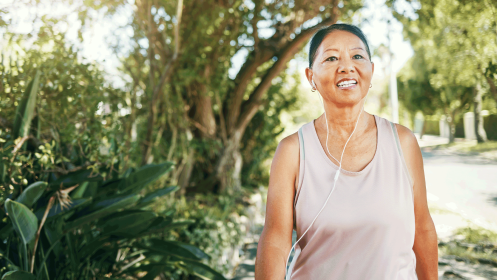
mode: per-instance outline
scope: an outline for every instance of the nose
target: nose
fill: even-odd
[[[339,61],[338,70],[337,68],[338,73],[342,73],[346,74],[350,72],[354,72],[355,70],[351,59],[349,58],[343,58],[345,59],[340,59]]]

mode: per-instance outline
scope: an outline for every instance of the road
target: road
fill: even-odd
[[[488,159],[482,156],[464,154],[433,146],[426,146],[428,143],[419,143],[425,145],[422,149],[428,200],[434,221],[437,227],[437,232],[440,238],[448,237],[453,229],[463,227],[471,224],[497,231],[497,161]]]

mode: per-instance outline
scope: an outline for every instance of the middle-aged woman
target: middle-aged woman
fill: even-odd
[[[255,280],[274,279],[311,280],[339,279],[369,280],[438,279],[438,255],[436,231],[428,209],[422,156],[416,138],[409,129],[380,117],[364,112],[364,103],[371,84],[374,68],[366,39],[360,28],[345,24],[335,24],[316,32],[310,43],[309,66],[306,70],[306,75],[313,91],[317,90],[323,99],[324,114],[301,127],[298,132],[283,139],[279,144],[272,163],[269,183],[265,225],[259,241],[255,269]],[[294,259],[287,275],[285,268],[292,246],[292,229],[298,233]]]

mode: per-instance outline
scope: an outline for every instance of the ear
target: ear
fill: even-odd
[[[374,74],[374,64],[375,63],[371,62],[372,66],[372,74]]]
[[[307,67],[305,70],[306,77],[308,81],[312,88],[315,86],[312,84],[313,78],[313,73],[312,69],[311,69]]]

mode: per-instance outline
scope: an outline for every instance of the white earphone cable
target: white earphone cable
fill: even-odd
[[[326,110],[324,106],[324,102],[318,92],[318,95],[323,106],[325,117],[327,129],[326,147],[329,155],[339,163],[339,168],[334,177],[333,187],[328,196],[324,204],[307,229],[302,235],[295,243],[292,247],[287,258],[285,268],[286,274],[285,279],[290,280],[291,275],[290,275],[294,265],[296,261],[292,260],[291,266],[289,268],[290,272],[289,274],[286,268],[292,251],[296,245],[303,237],[308,231],[311,227],[319,215],[325,207],[334,190],[341,171],[342,162],[345,149],[349,141],[354,133],[356,129],[362,113],[364,109],[365,99],[364,100],[363,106],[360,112],[353,131],[346,142],[339,161],[334,158],[329,151],[328,146],[328,137],[329,131],[327,119],[326,114]],[[294,255],[294,259],[296,259],[300,253],[299,251]],[[313,80],[314,87],[315,85]]]

